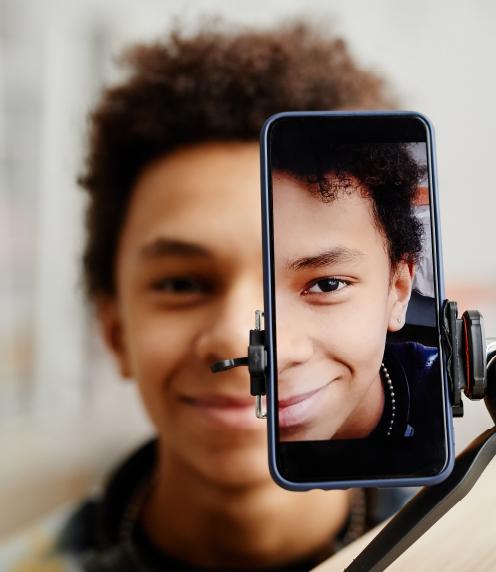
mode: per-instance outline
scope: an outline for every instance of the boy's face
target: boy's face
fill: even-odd
[[[358,180],[351,178],[351,188],[344,191],[331,202],[325,203],[302,182],[281,171],[273,174],[274,241],[280,434],[282,440],[311,440],[364,437],[376,426],[382,412],[383,394],[379,373],[387,331],[396,331],[402,327],[410,294],[413,269],[403,262],[392,272],[385,238],[374,219],[371,199],[367,198]]]
[[[253,327],[255,310],[263,308],[259,175],[259,151],[257,143],[212,143],[193,146],[173,152],[146,168],[135,184],[118,248],[116,269],[117,297],[101,302],[99,313],[106,339],[117,357],[122,374],[136,379],[146,409],[168,453],[206,478],[230,484],[240,484],[267,477],[266,424],[254,416],[254,398],[249,395],[248,368],[239,368],[213,375],[208,367],[217,360],[247,355],[248,330]]]

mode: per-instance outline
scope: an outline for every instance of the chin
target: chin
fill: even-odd
[[[196,469],[204,478],[226,487],[237,487],[252,486],[271,479],[268,468],[268,457],[266,439],[262,444],[258,443],[251,446],[241,446],[217,448],[199,451],[195,459],[190,458]]]
[[[337,431],[336,427],[327,427],[323,421],[321,425],[315,424],[316,426],[289,428],[281,431],[281,441],[285,442],[329,440],[333,438]]]

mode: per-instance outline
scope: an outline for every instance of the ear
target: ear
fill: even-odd
[[[390,290],[390,308],[388,327],[388,331],[394,332],[400,330],[403,326],[405,322],[406,313],[411,294],[415,268],[413,263],[399,262],[392,278]]]
[[[103,296],[96,301],[96,314],[102,336],[106,346],[110,350],[114,357],[121,375],[124,379],[132,377],[127,350],[124,337],[124,333],[117,300],[113,297],[107,296]]]

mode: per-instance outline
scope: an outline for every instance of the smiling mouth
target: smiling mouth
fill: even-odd
[[[202,423],[206,423],[210,426],[220,429],[265,429],[264,425],[255,415],[255,399],[252,397],[234,397],[218,395],[208,395],[198,397],[182,396],[179,398],[180,402],[188,406],[195,413]]]
[[[314,414],[318,406],[322,391],[329,386],[331,382],[328,383],[315,390],[287,398],[278,400],[279,424],[280,429],[288,429],[303,425],[311,421]]]

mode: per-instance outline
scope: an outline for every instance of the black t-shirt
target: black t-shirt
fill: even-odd
[[[206,572],[206,568],[199,567],[178,560],[162,551],[149,540],[144,530],[138,525],[134,526],[131,533],[126,528],[127,516],[134,500],[146,486],[155,466],[157,442],[152,440],[133,453],[111,476],[102,497],[83,502],[68,520],[57,541],[57,550],[68,555],[86,572],[154,572],[158,571],[185,572]],[[413,496],[413,489],[391,489],[362,489],[355,497],[358,510],[353,511],[337,537],[329,540],[329,553],[325,555],[313,555],[282,567],[258,568],[259,572],[305,572],[317,566],[323,558],[327,557],[399,510]],[[194,552],[194,538],[191,543]]]

